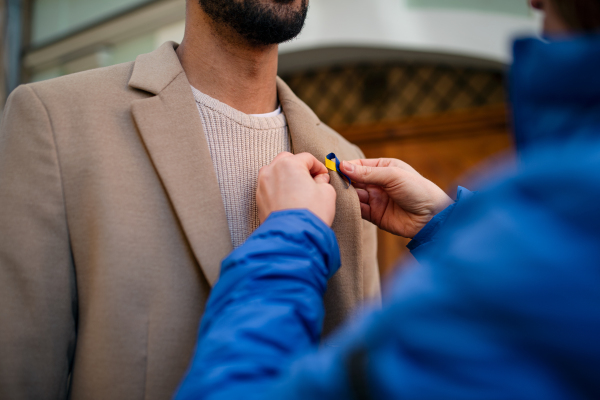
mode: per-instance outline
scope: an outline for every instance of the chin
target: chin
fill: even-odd
[[[261,0],[261,1],[272,4],[281,5],[294,5],[299,6],[302,4],[302,0]]]

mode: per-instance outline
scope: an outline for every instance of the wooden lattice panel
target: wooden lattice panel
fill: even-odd
[[[325,123],[335,127],[347,125],[393,121],[407,117],[431,115],[458,110],[500,104],[505,101],[503,74],[499,72],[438,65],[396,64],[375,64],[328,67],[286,75],[282,77],[300,98],[308,104]]]

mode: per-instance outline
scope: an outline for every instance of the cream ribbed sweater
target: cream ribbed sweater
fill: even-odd
[[[197,104],[225,208],[226,215],[234,249],[240,246],[259,225],[256,199],[257,177],[260,168],[270,163],[279,153],[291,150],[286,120],[283,112],[275,116],[254,116],[245,114],[191,87]]]

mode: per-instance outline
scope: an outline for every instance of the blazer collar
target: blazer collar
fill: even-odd
[[[212,285],[218,280],[221,262],[232,250],[231,239],[221,195],[201,121],[188,80],[175,52],[177,44],[169,41],[150,54],[140,55],[136,60],[129,83],[130,87],[148,92],[155,95],[148,98],[134,101],[132,105],[132,113],[139,131],[154,165],[160,177],[192,250],[208,282]],[[341,146],[341,137],[324,127],[314,112],[292,92],[284,82],[277,78],[278,97],[287,120],[294,153],[309,152],[322,162],[328,153],[334,151],[343,160],[354,156],[347,145]],[[331,182],[338,194],[337,201],[338,207],[333,227],[342,247],[349,250],[342,254],[346,272],[339,272],[336,279],[344,279],[342,275],[360,273],[360,246],[355,246],[354,235],[360,235],[362,227],[357,196],[353,188],[347,190],[343,179],[333,172]],[[357,296],[362,293],[361,279],[356,278],[354,288],[344,290],[356,292]],[[335,297],[335,283],[329,295]]]
[[[278,77],[277,80],[277,86],[279,101],[288,122],[293,153],[309,152],[317,156],[315,153],[320,146],[320,138],[318,128],[321,122],[314,112],[303,102],[296,96],[285,82]]]
[[[129,86],[154,94],[154,96],[134,101],[132,105],[132,114],[146,148],[167,193],[174,211],[178,218],[191,249],[209,283],[214,285],[219,275],[221,262],[232,250],[231,239],[221,194],[203,129],[201,119],[188,81],[175,52],[176,43],[167,42],[152,53],[141,55],[136,59]]]
[[[158,94],[170,84],[176,77],[184,72],[180,62],[175,51],[178,46],[176,42],[166,42],[153,52],[140,55],[136,58],[131,77],[129,81],[129,86],[133,88],[143,90],[153,94]]]
[[[283,107],[287,108],[289,113],[292,118],[296,116],[296,114],[303,117],[306,122],[315,125],[319,125],[321,122],[316,114],[301,100],[297,97],[289,87],[281,78],[277,77],[277,87],[279,100]]]

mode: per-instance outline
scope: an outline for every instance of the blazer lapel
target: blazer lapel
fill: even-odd
[[[334,172],[330,172],[332,186],[336,189],[337,194],[336,207],[336,214],[332,227],[339,242],[341,255],[342,267],[330,282],[325,296],[326,316],[324,327],[325,334],[344,320],[358,304],[363,297],[364,289],[362,251],[362,231],[363,227],[359,199],[354,187],[347,188],[347,184],[340,175]],[[294,95],[292,90],[279,78],[277,83],[279,99],[287,119],[292,143],[292,151],[296,154],[304,152],[310,153],[323,163],[327,154],[334,152],[340,160],[347,160],[357,158],[357,153],[354,147],[343,140],[340,136],[330,129],[322,125],[318,118],[310,108]]]
[[[155,95],[132,103],[132,113],[148,152],[161,179],[193,252],[208,282],[212,285],[218,280],[221,262],[232,250],[231,239],[220,190],[203,130],[201,121],[189,83],[174,50],[176,43],[168,42],[152,53],[138,56],[128,85]]]
[[[329,128],[321,127],[322,123],[310,108],[293,94],[291,90],[279,77],[277,83],[279,99],[287,119],[292,145],[292,152],[296,154],[304,152],[310,153],[323,163],[327,154],[334,152],[341,161],[355,158],[356,154],[348,152],[348,148],[353,146],[346,144],[341,144],[342,139]],[[344,180],[336,173],[331,173],[331,183],[336,189],[338,199],[343,206],[336,214],[336,218],[344,216],[361,219],[360,207],[357,194],[353,187],[348,188]]]

